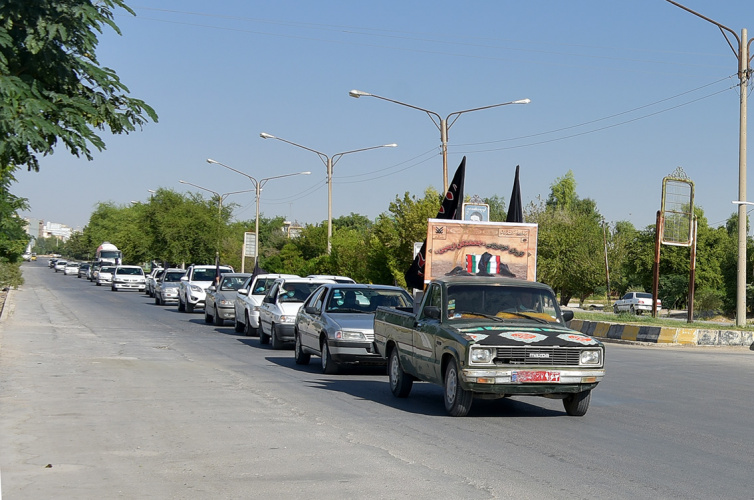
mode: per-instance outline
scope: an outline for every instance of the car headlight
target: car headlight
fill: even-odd
[[[219,301],[219,305],[229,307],[233,305],[233,302],[230,300],[223,299]]]
[[[495,352],[493,348],[472,348],[470,353],[471,363],[490,363],[492,360]]]
[[[190,285],[190,288],[192,291],[201,293],[204,292],[204,289],[198,286],[194,285]]]
[[[601,351],[597,350],[583,350],[580,355],[580,365],[601,365],[602,361],[602,356]]]
[[[283,323],[293,323],[295,320],[295,316],[289,316],[291,315],[285,316],[287,315],[283,315],[281,316],[280,317],[280,322]]]
[[[362,332],[354,331],[335,331],[334,337],[339,340],[354,341],[366,340],[366,338]]]

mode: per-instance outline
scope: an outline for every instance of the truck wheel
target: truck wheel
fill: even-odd
[[[234,321],[234,330],[236,333],[240,333],[244,331],[245,330],[245,326],[244,324],[239,322],[237,318],[235,318]]]
[[[204,320],[206,324],[211,324],[213,321],[213,319],[205,309]]]
[[[295,333],[295,341],[294,352],[295,360],[296,364],[303,365],[309,365],[311,355],[303,351],[301,343],[300,335],[297,330]]]
[[[180,312],[185,312],[185,306],[179,295],[179,299],[178,310]]]
[[[473,394],[461,387],[459,377],[457,365],[455,359],[451,359],[446,368],[444,380],[444,401],[446,410],[451,416],[458,417],[466,416],[470,410],[473,399]]]
[[[403,370],[400,364],[397,346],[391,350],[388,362],[388,371],[390,387],[394,396],[400,398],[404,398],[408,396],[411,390],[413,383],[413,379],[407,374]]]
[[[273,349],[278,350],[282,349],[283,345],[282,341],[280,339],[277,334],[275,325],[272,325],[271,328],[270,341],[271,339],[271,346]]]
[[[260,344],[265,345],[269,343],[270,339],[268,335],[264,333],[263,327],[260,320],[260,325],[258,329],[259,338]]]
[[[217,326],[224,326],[224,319],[221,318],[217,309],[216,307],[214,310],[214,325]]]
[[[572,394],[563,399],[563,403],[566,413],[570,416],[582,416],[586,414],[589,406],[591,394],[591,390],[581,392]]]
[[[338,370],[338,364],[333,360],[326,340],[323,340],[321,346],[321,362],[322,372],[325,374],[337,374]]]
[[[193,313],[195,308],[194,304],[191,303],[187,301],[185,304],[185,308],[186,312],[191,313]]]

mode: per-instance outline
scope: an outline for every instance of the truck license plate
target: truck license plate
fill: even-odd
[[[550,383],[560,383],[560,372],[548,371],[513,371],[511,374],[511,378],[512,382],[525,383],[539,382]]]

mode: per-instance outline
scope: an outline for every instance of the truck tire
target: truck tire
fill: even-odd
[[[444,379],[444,401],[446,410],[450,416],[461,417],[468,415],[473,399],[473,394],[461,387],[458,371],[457,364],[453,357],[446,367]]]
[[[298,331],[296,331],[295,336],[294,355],[296,364],[303,365],[308,365],[310,361],[311,355],[303,351],[301,343],[300,335]]]
[[[404,398],[408,396],[412,388],[413,382],[413,378],[404,372],[400,364],[398,352],[398,348],[396,347],[390,351],[388,362],[388,371],[390,387],[394,396],[400,398]]]
[[[322,372],[325,374],[338,374],[338,364],[333,360],[326,340],[323,340],[321,346],[321,362]]]
[[[591,394],[591,390],[587,390],[579,393],[570,394],[565,398],[563,400],[564,409],[569,416],[582,416],[586,414],[589,406]]]

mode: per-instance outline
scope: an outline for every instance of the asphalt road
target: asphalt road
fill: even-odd
[[[476,402],[467,418],[446,417],[439,387],[416,383],[409,399],[393,399],[381,370],[357,369],[333,376],[321,375],[316,357],[308,367],[296,366],[291,351],[275,351],[253,339],[236,335],[231,325],[221,328],[204,324],[203,313],[178,313],[175,306],[154,306],[152,299],[138,292],[114,292],[82,280],[51,271],[44,260],[23,265],[26,285],[12,293],[0,326],[0,477],[3,499],[203,498],[455,499],[751,498],[754,440],[751,425],[754,402],[754,352],[744,348],[654,347],[608,344],[606,380],[594,391],[590,411],[582,418],[565,416],[561,402],[533,397]]]

